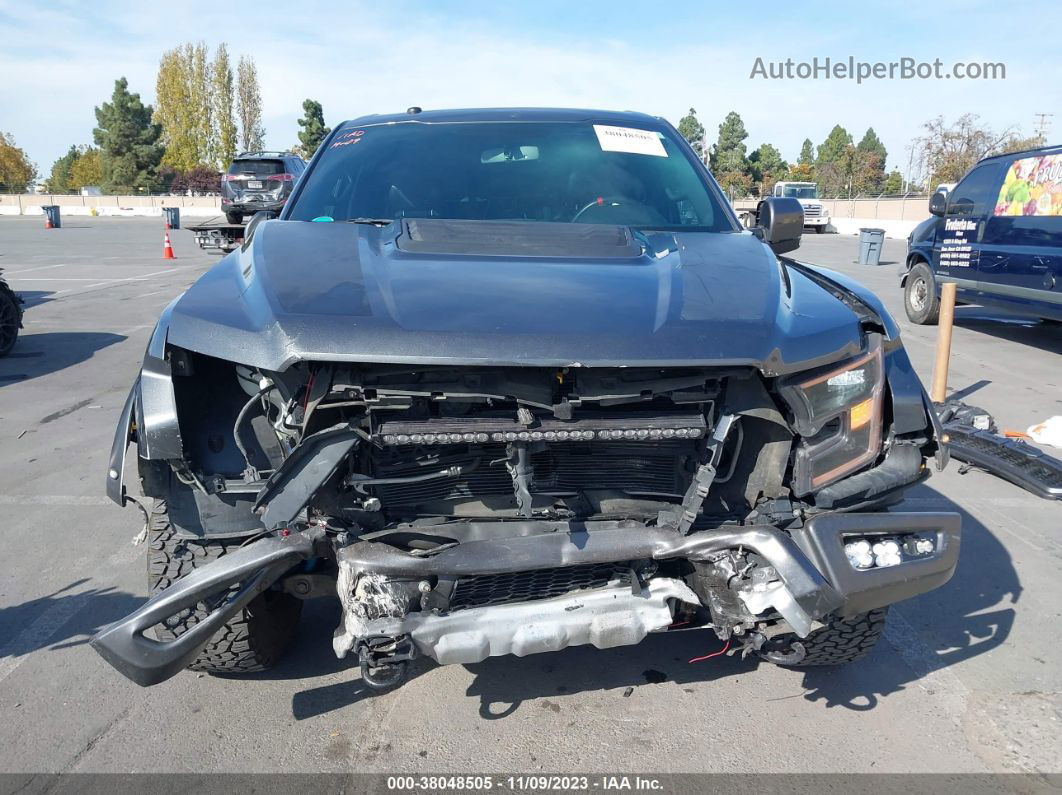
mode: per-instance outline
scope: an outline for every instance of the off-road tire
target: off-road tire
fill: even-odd
[[[905,285],[904,296],[904,305],[907,316],[911,322],[920,325],[936,325],[939,317],[939,298],[936,291],[935,279],[929,265],[923,261],[918,261],[910,268]]]
[[[225,216],[228,223],[237,225],[242,223],[244,216],[240,213],[225,213]]]
[[[253,600],[216,634],[188,668],[218,674],[239,674],[265,670],[275,664],[291,644],[295,636],[302,609],[302,602],[291,595],[273,590],[267,590]],[[165,502],[159,500],[151,512],[148,534],[148,581],[150,594],[156,593],[197,568],[217,559],[229,551],[238,548],[244,539],[215,539],[203,540],[180,537],[170,523]],[[172,640],[210,614],[205,604],[199,604],[194,611],[190,609],[170,618],[156,628],[156,636],[161,640]]]
[[[13,348],[16,342],[21,324],[22,314],[21,301],[5,282],[0,279],[0,357],[6,356]]]
[[[795,642],[801,644],[805,652],[803,659],[793,663],[781,662],[776,663],[788,667],[807,667],[841,665],[855,661],[865,656],[879,640],[885,627],[888,608],[884,607],[846,619],[834,618],[825,626],[814,631],[806,638],[802,639],[795,635],[783,635],[772,639],[771,646],[778,650],[791,651]]]

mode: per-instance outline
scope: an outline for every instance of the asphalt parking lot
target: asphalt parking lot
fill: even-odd
[[[652,637],[638,647],[601,651],[583,647],[554,654],[441,668],[420,662],[408,685],[375,697],[360,685],[356,665],[335,659],[330,644],[339,609],[329,601],[309,604],[296,648],[275,671],[229,680],[186,672],[153,689],[138,689],[103,662],[85,643],[97,628],[139,606],[146,593],[144,548],[130,543],[141,527],[136,509],[121,510],[103,497],[105,465],[117,417],[160,309],[218,258],[199,251],[187,230],[171,232],[178,259],[163,261],[161,219],[70,218],[60,230],[45,231],[40,219],[0,217],[0,268],[27,300],[26,328],[12,356],[0,361],[0,611],[0,772],[239,771],[630,772],[1062,772],[1062,620],[1062,509],[980,471],[961,474],[956,464],[911,492],[905,505],[918,510],[959,510],[965,523],[959,572],[946,587],[893,608],[886,638],[867,659],[846,668],[800,672],[722,656],[692,666],[685,661],[720,648],[713,636],[694,632]],[[995,415],[1000,427],[1020,429],[1062,411],[1062,329],[962,306],[957,313],[950,385]],[[900,322],[912,359],[924,382],[929,380],[936,329],[911,326],[903,312],[897,277],[904,242],[887,240],[883,266],[855,266],[855,237],[811,234],[796,256],[849,273],[878,292]]]

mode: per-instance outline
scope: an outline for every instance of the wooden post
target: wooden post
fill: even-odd
[[[938,336],[935,363],[930,398],[935,403],[941,403],[945,401],[950,355],[956,293],[957,285],[953,282],[946,282],[941,285],[941,291],[938,326]]]

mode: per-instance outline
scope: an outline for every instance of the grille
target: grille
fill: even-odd
[[[1014,441],[998,441],[999,437],[985,432],[959,426],[952,423],[944,426],[951,438],[950,444],[951,452],[956,458],[976,464],[1000,462],[1018,474],[1039,484],[1042,488],[1062,494],[1062,471],[1057,464],[1057,460],[1034,447]]]
[[[630,584],[630,568],[624,563],[607,563],[466,578],[457,581],[450,603],[450,611],[472,608],[547,599],[576,591],[603,587],[611,583]]]
[[[808,205],[803,207],[805,218],[812,217],[819,217],[822,212],[822,207],[819,205]]]
[[[690,480],[690,462],[695,455],[696,442],[675,440],[649,443],[571,443],[554,446],[531,456],[533,471],[531,494],[575,493],[587,490],[611,490],[633,493],[681,496]],[[458,476],[413,483],[378,486],[375,492],[386,506],[412,506],[439,501],[513,496],[513,483],[504,465],[505,446],[501,444],[458,446],[453,454],[414,458],[414,451],[407,448],[404,455],[383,456],[377,460],[375,469],[379,477],[406,477],[426,474],[452,466],[470,466],[477,457],[481,461],[476,469]]]

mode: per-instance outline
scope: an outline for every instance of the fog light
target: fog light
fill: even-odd
[[[893,540],[884,540],[874,544],[872,548],[875,562],[878,567],[885,567],[901,564],[900,549],[899,544]]]
[[[844,551],[850,562],[855,568],[862,569],[874,567],[874,559],[871,553],[871,545],[865,540],[859,540],[845,544]]]
[[[916,556],[926,555],[933,552],[935,548],[934,542],[930,539],[916,536],[909,536],[904,543],[904,551],[909,555]]]

